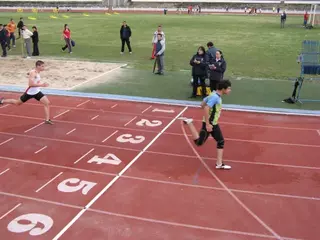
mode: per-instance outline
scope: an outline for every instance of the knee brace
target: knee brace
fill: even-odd
[[[217,141],[217,148],[219,149],[223,149],[224,147],[224,143],[225,143],[224,139]]]

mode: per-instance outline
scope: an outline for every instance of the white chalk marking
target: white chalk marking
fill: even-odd
[[[11,169],[9,168],[8,168],[0,173],[0,176],[4,174],[5,173]]]
[[[81,103],[76,106],[77,107],[81,106],[91,101],[92,100],[88,100],[86,101]]]
[[[317,130],[318,135],[320,136],[320,130]]]
[[[57,118],[70,111],[71,110],[67,110],[55,116],[54,115],[54,119]]]
[[[97,115],[94,117],[90,119],[93,120],[97,118],[98,117],[100,116],[98,115]]]
[[[0,217],[0,220],[2,220],[2,219],[13,211],[21,205],[21,203],[20,203],[15,206],[10,210]]]
[[[101,77],[109,73],[119,69],[128,65],[126,64],[119,66],[112,69],[96,76],[92,78],[78,84],[68,89],[71,90],[72,90],[76,88],[77,87],[92,81]]]
[[[112,136],[118,132],[118,130],[117,130],[114,132],[102,141],[103,142],[107,141],[108,139],[112,137]]]
[[[124,125],[125,126],[126,126],[136,119],[137,117],[136,115],[135,117],[131,119],[131,120]]]
[[[110,182],[85,206],[83,210],[81,210],[64,228],[51,240],[56,240],[60,238],[84,213],[87,209],[91,207],[110,187],[125,173],[140,157],[167,129],[173,124],[175,120],[186,111],[188,107],[185,107],[180,113],[165,126],[161,132],[157,134],[155,138],[153,138],[149,144],[141,151],[136,156],[114,179]]]
[[[40,123],[37,125],[23,132],[26,133],[44,124],[44,122],[43,122],[41,123]]]
[[[0,108],[4,108],[9,106],[9,104],[7,104],[0,107]]]
[[[47,146],[44,146],[44,147],[35,152],[35,154],[36,154],[47,148]]]
[[[39,192],[41,190],[53,181],[57,178],[62,174],[64,173],[62,172],[61,172],[58,174],[46,183],[34,192]]]
[[[110,107],[113,108],[117,106],[119,104],[116,104],[114,105]]]
[[[152,106],[151,104],[149,107],[148,107],[144,110],[141,112],[143,113],[150,109]]]
[[[65,134],[68,135],[75,131],[77,129],[75,128],[73,129],[67,133]]]
[[[82,156],[77,160],[73,163],[75,164],[78,163],[80,161],[95,149],[93,148],[90,150]]]
[[[9,142],[14,139],[13,137],[0,143],[0,146],[8,142]]]
[[[284,239],[281,237],[260,218],[252,211],[235,195],[220,179],[211,169],[202,158],[192,144],[188,136],[187,135],[181,121],[181,128],[185,138],[189,146],[200,161],[207,170],[218,183],[228,192],[235,201],[255,219],[267,230],[275,237],[278,239]],[[221,171],[225,171],[223,170],[218,170]],[[225,170],[228,171],[230,170]]]

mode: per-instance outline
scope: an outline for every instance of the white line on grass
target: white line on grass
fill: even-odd
[[[116,177],[99,192],[84,208],[84,209],[79,212],[59,233],[51,240],[56,240],[64,234],[84,213],[89,208],[116,182],[129,168],[133,165],[148,148],[165,132],[176,120],[181,115],[186,111],[188,107],[185,107],[179,114],[166,125],[160,133],[158,133],[156,137],[152,139],[150,143],[141,151],[136,156]]]
[[[75,88],[87,83],[92,81],[105,75],[109,73],[119,69],[128,65],[126,64],[119,66],[112,69],[103,73],[92,78],[78,84],[68,89],[71,90],[75,89]]]
[[[61,172],[58,174],[46,183],[34,192],[39,192],[41,190],[53,181],[57,178],[62,174],[64,173],[62,172]]]

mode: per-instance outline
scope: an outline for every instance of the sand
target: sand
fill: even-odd
[[[41,74],[41,80],[49,83],[49,88],[54,89],[61,89],[70,90],[82,86],[93,85],[97,82],[101,82],[101,80],[107,80],[109,75],[114,75],[113,73],[125,64],[117,63],[107,63],[83,61],[69,60],[51,59],[39,57],[39,58],[24,59],[20,57],[8,57],[0,59],[0,70],[1,74],[0,79],[0,85],[6,85],[23,86],[27,87],[28,81],[28,72],[35,67],[35,63],[37,60],[41,60],[45,62],[45,69]]]

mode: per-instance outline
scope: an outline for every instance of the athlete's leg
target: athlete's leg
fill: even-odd
[[[41,102],[44,106],[45,114],[45,122],[49,124],[49,123],[52,124],[52,123],[50,119],[50,103],[49,99],[40,92],[40,93],[37,94],[36,99]]]
[[[199,146],[203,145],[206,141],[208,138],[209,134],[206,129],[206,125],[203,121],[202,126],[202,128],[199,134],[195,127],[193,123],[193,119],[184,119],[183,122],[188,125],[190,131],[193,139],[196,145]]]
[[[224,138],[221,130],[218,124],[213,126],[212,137],[216,140],[217,144],[217,155],[216,168],[219,169],[231,169],[231,166],[226,165],[223,163],[223,159],[224,143]]]
[[[2,98],[1,100],[0,98],[0,104],[8,104],[21,105],[23,102],[22,103],[21,99],[6,99]]]

